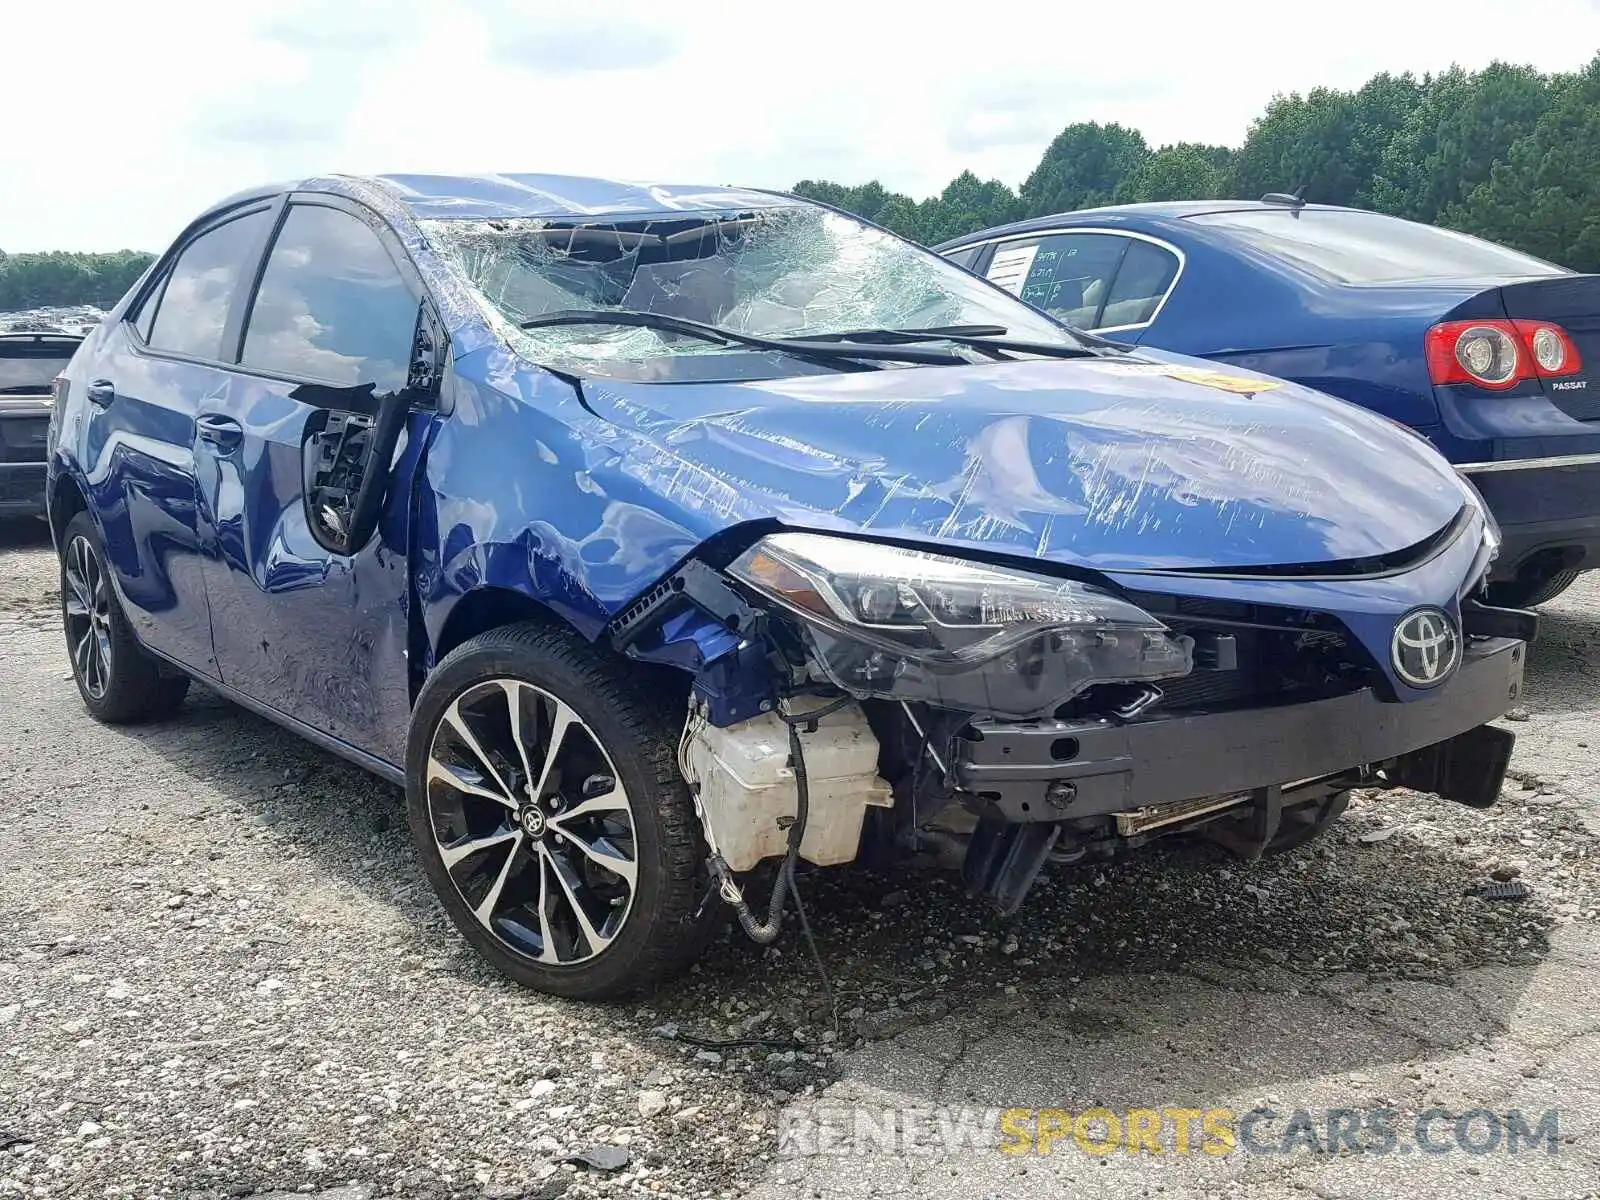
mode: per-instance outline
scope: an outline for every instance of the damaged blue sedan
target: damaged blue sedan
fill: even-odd
[[[1517,698],[1534,616],[1483,601],[1498,534],[1477,496],[1423,440],[1382,418],[1278,379],[1080,335],[933,254],[844,213],[781,193],[520,175],[331,177],[237,194],[195,220],[83,345],[56,384],[47,481],[67,649],[87,711],[108,723],[170,717],[194,680],[405,787],[413,842],[444,907],[471,944],[513,980],[557,994],[599,998],[644,988],[691,961],[728,910],[758,942],[778,937],[800,865],[879,864],[931,849],[962,871],[975,901],[1014,911],[1043,867],[1120,855],[1170,833],[1207,837],[1252,857],[1297,845],[1339,816],[1352,789],[1408,786],[1481,808],[1496,801],[1513,737],[1490,723]]]

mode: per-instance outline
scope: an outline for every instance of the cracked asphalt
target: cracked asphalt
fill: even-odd
[[[1174,845],[1134,860],[1051,875],[1009,924],[979,912],[947,877],[930,872],[813,874],[804,881],[809,910],[835,990],[837,1022],[793,930],[767,951],[728,937],[689,978],[640,1003],[586,1007],[518,991],[479,966],[438,912],[404,839],[399,792],[198,689],[173,721],[124,731],[93,725],[69,682],[55,611],[56,568],[39,527],[0,528],[0,681],[10,702],[0,766],[0,1196],[324,1196],[582,1197],[603,1195],[1020,1197],[1073,1195],[1290,1197],[1600,1197],[1600,590],[1590,579],[1548,606],[1513,729],[1520,742],[1501,803],[1485,814],[1406,792],[1360,797],[1330,836],[1283,857],[1247,866],[1208,847]],[[1071,1117],[1088,1109],[1273,1110],[1253,1141],[1279,1150],[1298,1109],[1323,1128],[1329,1110],[1389,1111],[1400,1141],[1394,1153],[1314,1152],[1303,1135],[1286,1153],[1087,1152],[1069,1134],[1047,1153],[1006,1154],[996,1147],[998,1110],[1059,1110]],[[1559,1119],[1554,1141],[1475,1154],[1450,1145],[1454,1117],[1473,1109]],[[1468,893],[1499,875],[1527,885],[1525,900],[1493,903]],[[1416,1118],[1432,1109],[1443,1154],[1413,1146]],[[628,1161],[613,1171],[561,1160],[599,1146]]]

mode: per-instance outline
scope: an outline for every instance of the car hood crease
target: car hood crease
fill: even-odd
[[[1228,570],[1289,564],[1322,564],[1396,553],[1433,537],[1457,515],[1467,495],[1441,458],[1418,438],[1383,419],[1308,389],[1210,364],[1142,356],[1138,359],[1010,362],[970,367],[881,371],[729,383],[659,384],[586,377],[582,387],[591,410],[685,466],[684,487],[704,487],[708,475],[742,496],[741,513],[763,509],[785,525],[855,531],[887,539],[940,542],[1102,570]]]

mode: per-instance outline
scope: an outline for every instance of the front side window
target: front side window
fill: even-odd
[[[291,205],[271,251],[246,327],[241,364],[258,370],[340,386],[375,384],[377,393],[397,392],[406,382],[419,303],[373,229],[347,212],[317,204]]]
[[[985,272],[990,281],[1020,296],[1025,301],[1076,328],[1091,329],[1101,324],[1099,317],[1129,240],[1118,236],[1092,233],[1062,233],[1006,242],[997,246]]]
[[[149,312],[141,312],[138,327],[152,349],[206,359],[232,361],[231,348],[225,353],[222,343],[231,301],[269,218],[264,209],[229,221],[200,235],[183,250],[168,273],[164,285],[146,301],[145,310],[155,305],[153,320],[144,324]]]
[[[1347,284],[1384,284],[1480,277],[1565,275],[1565,269],[1500,245],[1449,230],[1366,211],[1306,208],[1262,208],[1199,214],[1186,219],[1216,229],[1323,278]]]
[[[1071,345],[1073,335],[930,251],[838,212],[807,206],[786,206],[754,211],[685,214],[638,221],[430,220],[422,222],[427,240],[464,277],[488,313],[522,354],[536,362],[592,373],[651,379],[698,377],[738,378],[808,370],[803,363],[653,329],[595,323],[518,330],[518,323],[557,312],[644,313],[675,317],[763,338],[813,338],[852,331],[980,325],[1002,327],[1009,337]]]

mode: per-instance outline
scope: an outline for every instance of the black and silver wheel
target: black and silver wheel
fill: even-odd
[[[96,528],[86,512],[72,518],[62,536],[60,585],[63,625],[74,677],[86,707],[95,718],[110,723],[127,723],[167,716],[180,705],[189,685],[188,677],[165,669],[140,648],[117,601]]]
[[[111,647],[110,607],[111,601],[109,584],[87,537],[81,533],[68,540],[62,562],[62,593],[65,630],[75,675],[86,696],[92,700],[103,700],[110,683]]]
[[[609,659],[567,631],[522,624],[493,631],[464,643],[434,670],[418,700],[408,753],[408,809],[413,840],[438,895],[458,928],[500,970],[524,985],[573,997],[602,998],[644,988],[687,962],[700,948],[715,912],[698,913],[704,855],[690,801],[676,768],[674,734],[660,704],[641,687],[640,668]]]

